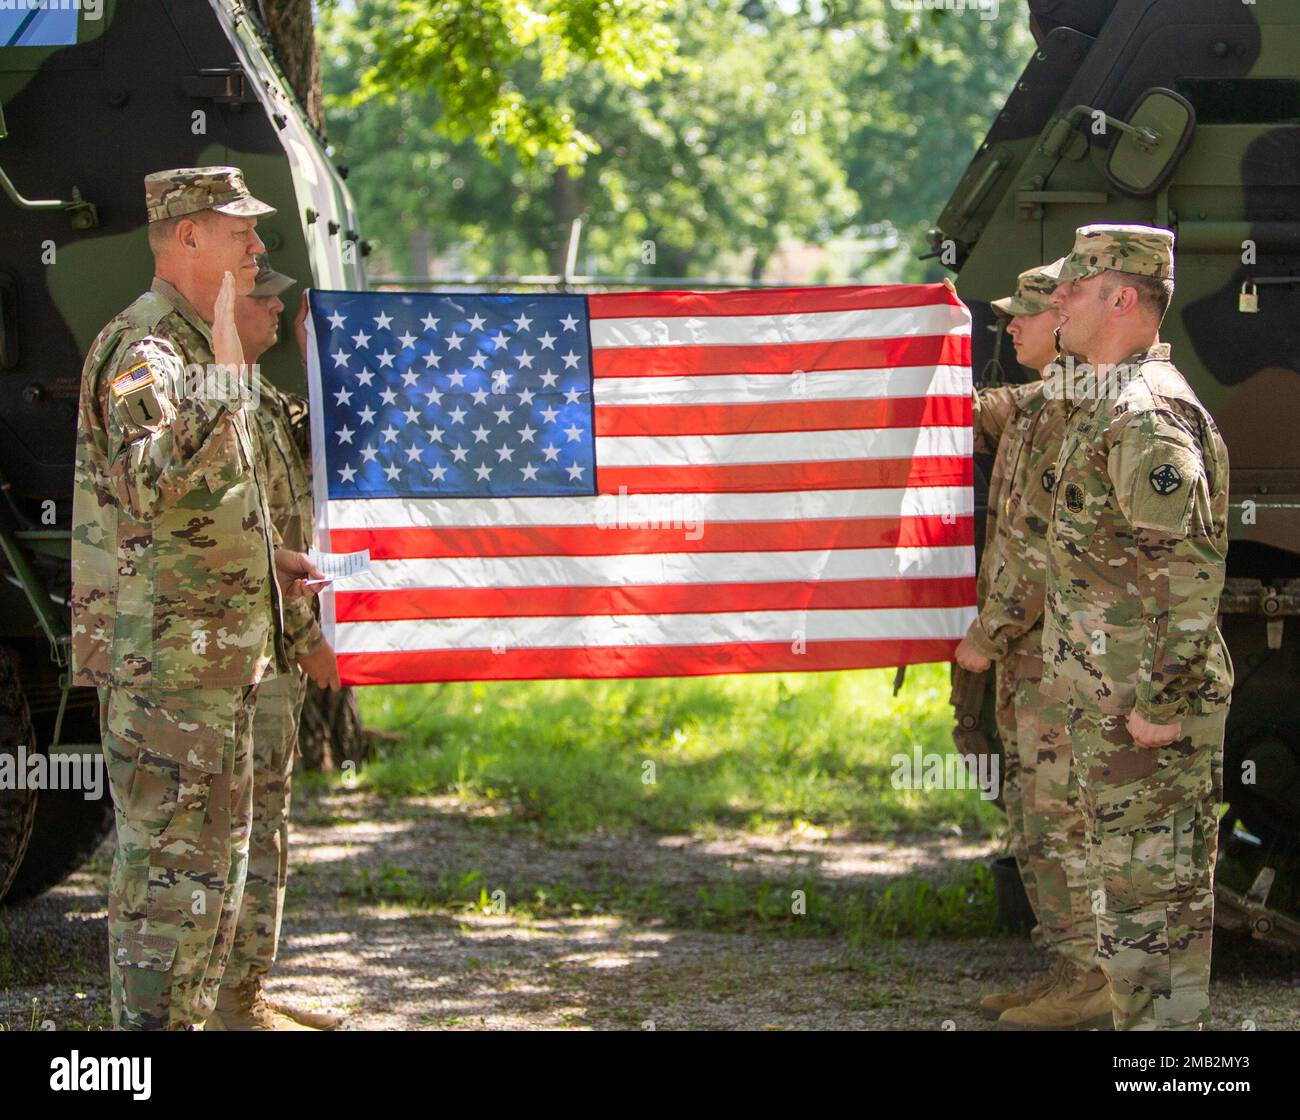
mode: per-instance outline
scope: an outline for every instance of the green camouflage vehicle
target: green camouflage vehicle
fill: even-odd
[[[67,688],[69,545],[77,398],[84,353],[101,326],[149,286],[153,265],[144,234],[143,175],[167,167],[236,164],[252,190],[279,210],[258,228],[278,268],[306,283],[328,288],[364,288],[363,245],[348,190],[279,68],[257,4],[232,0],[48,0],[42,8],[6,4],[0,14],[0,465],[0,897],[27,898],[58,882],[92,852],[113,822],[108,794],[88,800],[81,789],[30,790],[3,779],[5,767],[38,750],[49,764],[99,753],[95,692]],[[303,374],[290,329],[281,331],[283,341],[261,359],[262,373],[287,389],[304,392]]]
[[[1177,232],[1177,291],[1161,336],[1222,431],[1231,459],[1231,540],[1222,621],[1237,675],[1225,747],[1225,813],[1219,913],[1226,923],[1300,944],[1300,925],[1277,910],[1295,911],[1300,820],[1300,481],[1300,34],[1300,2],[1283,0],[1029,0],[1036,50],[931,234],[932,254],[958,274],[957,288],[975,313],[974,368],[987,384],[1019,368],[994,325],[988,301],[1012,291],[1017,272],[1067,253],[1076,227],[1095,222],[1132,222],[1170,227]],[[958,699],[958,740],[992,734],[991,702],[980,683]]]

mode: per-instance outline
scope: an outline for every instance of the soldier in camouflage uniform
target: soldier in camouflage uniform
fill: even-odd
[[[145,178],[150,244],[157,260],[153,287],[107,324],[92,344],[83,370],[79,407],[72,542],[73,681],[99,689],[101,733],[116,814],[117,846],[109,886],[110,969],[114,1025],[120,1029],[198,1029],[214,1007],[243,887],[251,803],[251,721],[256,685],[278,660],[280,593],[274,573],[302,595],[301,575],[316,573],[305,556],[276,551],[243,397],[220,381],[214,362],[241,362],[233,315],[235,294],[253,287],[258,217],[275,211],[250,195],[237,168],[216,167],[159,172]]]
[[[1061,344],[1093,365],[1092,376],[1067,377],[1063,386],[1072,406],[1060,455],[1048,541],[1048,578],[1044,637],[1045,673],[1065,687],[1069,725],[1089,832],[1088,873],[1097,919],[1099,960],[1110,981],[1116,1029],[1200,1029],[1209,1019],[1208,991],[1224,728],[1233,672],[1217,618],[1227,550],[1228,457],[1215,423],[1173,363],[1157,332],[1173,291],[1173,234],[1145,226],[1091,226],[1080,229],[1053,299],[1062,314]]]
[[[253,812],[247,877],[232,950],[222,980],[222,991],[207,1030],[331,1029],[340,1025],[337,1017],[297,1009],[267,999],[263,984],[276,958],[287,880],[290,795],[299,717],[309,675],[323,688],[339,688],[337,661],[310,606],[303,600],[289,600],[285,613],[287,653],[298,665],[259,687],[253,724]],[[313,505],[307,461],[310,456],[306,401],[261,380],[253,420],[271,519],[285,547],[303,552],[313,544]],[[237,302],[234,315],[247,362],[256,362],[277,340],[280,316],[285,307],[280,297],[295,281],[273,269],[266,257],[260,257],[257,281],[251,293]]]
[[[1086,1029],[1111,1022],[1105,979],[1096,964],[1095,927],[1087,893],[1084,827],[1065,724],[1065,704],[1042,688],[1042,620],[1046,572],[1046,532],[1065,417],[1065,405],[1042,379],[1029,384],[980,390],[974,394],[975,450],[996,453],[990,481],[985,545],[977,588],[978,613],[955,655],[962,668],[976,673],[995,666],[997,724],[1004,749],[1002,790],[1012,847],[1037,922],[1034,943],[1052,952],[1050,969],[1022,988],[985,997],[980,1009],[1003,1029]],[[1020,362],[1048,377],[1057,358],[1055,334],[1058,318],[1050,299],[1062,261],[1020,274],[1015,296],[992,302],[995,312],[1010,319],[1009,330]]]

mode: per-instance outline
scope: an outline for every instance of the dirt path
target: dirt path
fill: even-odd
[[[994,849],[949,836],[896,844],[849,842],[806,833],[780,837],[589,837],[568,845],[514,831],[449,797],[387,803],[356,793],[301,798],[296,809],[289,909],[272,992],[291,1003],[347,1011],[358,1029],[990,1029],[972,1008],[981,994],[1029,977],[1039,963],[1026,942],[1011,938],[875,941],[850,953],[844,939],[714,931],[656,917],[654,899],[687,900],[750,876],[785,881],[806,873],[829,887],[878,889],[909,873],[942,882]],[[10,1029],[103,1027],[108,1023],[103,892],[110,849],[107,844],[90,864],[60,888],[33,902],[0,910],[0,1022]],[[1300,1029],[1300,955],[1291,956],[1222,934],[1216,950],[1215,1026],[1220,1029]],[[466,902],[481,890],[486,907]],[[556,897],[539,903],[539,886]]]

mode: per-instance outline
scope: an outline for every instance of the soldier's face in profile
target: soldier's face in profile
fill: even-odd
[[[225,271],[229,271],[234,276],[236,293],[241,296],[247,295],[254,286],[258,269],[255,256],[265,252],[265,247],[256,231],[256,219],[236,217],[211,211],[196,224],[195,244],[198,250],[195,261],[196,270],[206,284],[219,289]]]
[[[1106,292],[1103,275],[1096,275],[1083,280],[1066,280],[1056,288],[1051,298],[1060,315],[1061,344],[1065,350],[1087,358],[1095,344],[1103,337],[1106,325]]]
[[[1007,331],[1013,342],[1018,360],[1022,365],[1040,371],[1056,358],[1055,331],[1059,322],[1059,314],[1054,308],[1033,315],[1015,316],[1008,326]]]
[[[235,303],[235,320],[246,362],[255,362],[277,341],[281,314],[284,309],[284,302],[277,296],[241,296]]]

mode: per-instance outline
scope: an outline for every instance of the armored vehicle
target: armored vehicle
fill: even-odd
[[[1177,234],[1177,294],[1162,331],[1177,364],[1216,419],[1231,453],[1230,547],[1221,621],[1237,674],[1225,746],[1225,852],[1220,878],[1220,914],[1230,923],[1300,942],[1300,926],[1268,904],[1275,873],[1294,862],[1300,828],[1300,439],[1300,111],[1300,3],[1288,0],[1028,0],[1036,49],[930,235],[933,255],[957,273],[957,289],[975,313],[974,367],[987,383],[1018,369],[987,302],[1011,291],[1018,272],[1067,253],[1076,227],[1099,221],[1167,226]],[[957,713],[965,731],[979,734],[981,713],[972,704]]]
[[[57,761],[98,755],[98,720],[94,690],[68,688],[69,539],[78,390],[84,354],[100,327],[148,287],[153,267],[144,231],[143,175],[168,167],[234,164],[242,167],[251,190],[279,210],[258,227],[277,267],[307,284],[330,288],[364,288],[363,250],[350,194],[284,77],[257,4],[232,0],[47,0],[42,6],[10,5],[0,12],[0,520],[0,769],[8,755],[10,780],[0,784],[0,896],[29,897],[65,877],[97,845],[113,822],[107,790],[28,788],[30,775],[76,775],[78,770]],[[290,329],[281,331],[282,341],[261,359],[262,374],[287,389],[304,392],[303,374]]]

